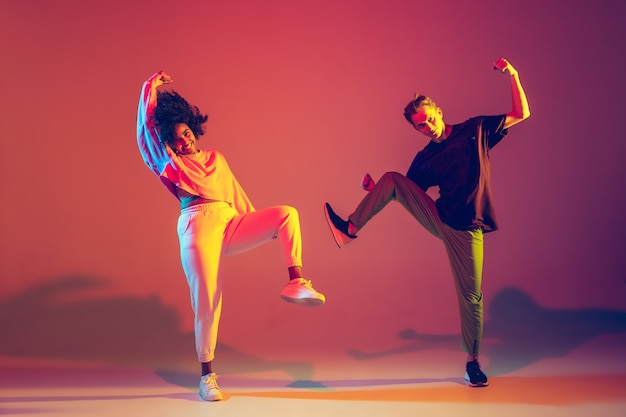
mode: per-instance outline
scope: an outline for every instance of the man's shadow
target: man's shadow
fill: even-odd
[[[0,302],[0,355],[25,358],[94,362],[118,366],[144,367],[152,370],[168,382],[183,386],[197,386],[200,367],[192,373],[170,368],[196,360],[194,332],[182,332],[180,318],[175,308],[165,306],[156,295],[145,298],[129,297],[87,298],[80,291],[94,291],[107,285],[107,281],[99,278],[77,276],[64,278],[30,289]],[[231,346],[219,343],[217,348],[224,368],[231,374],[280,370],[295,380],[309,380],[313,372],[313,364],[306,362],[287,361],[283,362],[267,361],[261,358],[238,350]]]
[[[497,341],[488,347],[490,360],[489,374],[494,376],[506,374],[537,362],[543,359],[564,357],[577,347],[597,336],[626,332],[626,311],[602,309],[552,309],[540,307],[528,294],[514,288],[507,288],[498,293],[488,307],[488,312],[491,319],[485,323],[484,339]],[[356,349],[349,350],[348,354],[358,360],[363,360],[404,353],[441,348],[459,349],[461,339],[459,334],[436,335],[419,333],[412,329],[406,329],[399,332],[398,338],[412,342],[391,350],[376,352],[366,352]]]

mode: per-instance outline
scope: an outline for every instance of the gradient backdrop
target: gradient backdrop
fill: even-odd
[[[486,337],[497,345],[521,322],[529,334],[528,345],[557,344],[564,352],[597,335],[626,331],[625,139],[621,126],[625,112],[626,4],[620,0],[579,1],[531,0],[517,2],[386,0],[82,1],[1,0],[0,9],[2,188],[0,223],[0,355],[121,361],[151,354],[195,359],[187,285],[180,266],[175,226],[179,210],[177,202],[143,164],[135,140],[136,107],[142,82],[159,69],[174,77],[173,87],[210,116],[199,146],[220,148],[256,207],[288,203],[299,209],[303,231],[305,274],[329,300],[322,309],[305,309],[282,302],[278,295],[287,278],[278,242],[224,260],[225,294],[218,358],[230,349],[264,359],[288,351],[304,351],[321,358],[327,352],[400,350],[414,334],[453,336],[447,346],[461,352],[457,308],[449,266],[442,246],[394,202],[371,222],[348,248],[336,248],[324,219],[322,205],[327,200],[345,217],[363,196],[359,181],[366,171],[376,179],[389,170],[405,173],[415,153],[427,143],[403,119],[402,110],[417,91],[432,96],[443,109],[446,122],[454,124],[474,115],[506,113],[511,107],[509,78],[492,70],[492,62],[503,55],[518,69],[531,105],[532,118],[513,128],[508,138],[491,152],[500,231],[487,235],[485,263]],[[496,355],[497,347],[488,346],[485,355]]]

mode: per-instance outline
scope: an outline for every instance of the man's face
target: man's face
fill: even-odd
[[[436,142],[442,142],[444,138],[443,137],[445,127],[445,123],[443,121],[441,108],[427,105],[419,109],[419,111],[413,114],[411,118],[414,128],[419,132]]]
[[[196,138],[194,134],[187,124],[182,123],[175,125],[173,134],[174,140],[172,144],[173,149],[176,153],[184,155],[188,155],[193,154],[197,152],[196,143]]]

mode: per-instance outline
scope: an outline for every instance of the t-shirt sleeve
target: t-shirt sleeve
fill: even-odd
[[[496,116],[483,116],[482,125],[483,133],[485,136],[486,142],[489,149],[493,148],[496,145],[508,134],[508,129],[504,129],[504,124],[506,119],[506,115],[498,115]]]

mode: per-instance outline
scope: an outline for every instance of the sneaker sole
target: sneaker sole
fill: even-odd
[[[480,388],[489,386],[489,384],[488,382],[486,383],[472,384],[472,383],[468,381],[468,386],[474,388]]]
[[[202,397],[202,395],[199,395],[200,398],[204,401],[221,401],[222,399],[222,394],[220,393],[216,394],[214,394],[206,398]]]
[[[292,303],[303,306],[310,307],[315,307],[323,305],[325,303],[325,299],[309,298],[294,298],[283,295],[281,295],[281,298],[286,301]]]
[[[351,241],[349,240],[345,243],[343,238],[345,235],[340,231],[335,228],[331,220],[329,215],[327,206],[325,204],[324,207],[324,211],[326,220],[328,225],[330,229],[334,240],[338,247],[341,248],[348,244]]]
[[[484,383],[472,383],[468,378],[464,378],[469,387],[477,388],[486,387],[490,384],[489,383],[488,381]]]

